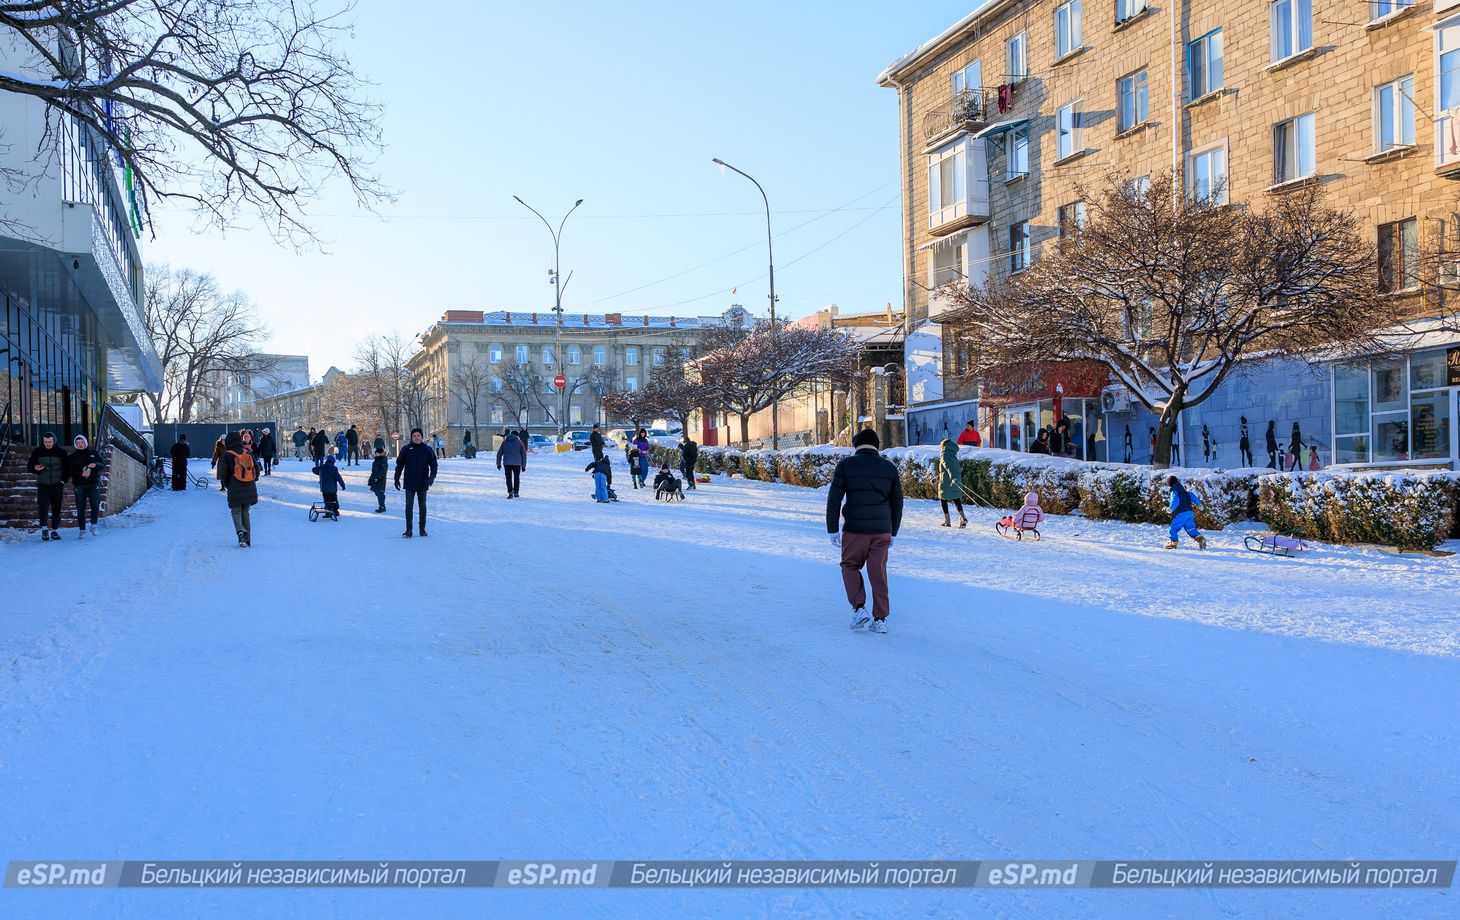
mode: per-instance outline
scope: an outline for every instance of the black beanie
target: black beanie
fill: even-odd
[[[852,439],[852,444],[854,448],[869,446],[880,449],[880,440],[875,430],[870,428],[866,428],[858,432]]]

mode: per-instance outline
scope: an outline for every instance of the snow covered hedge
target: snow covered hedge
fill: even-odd
[[[1278,532],[1322,541],[1430,548],[1449,537],[1460,518],[1460,475],[1434,472],[1349,472],[1281,473],[1265,468],[1226,470],[1179,468],[1156,470],[1148,467],[1081,461],[987,448],[962,448],[959,454],[965,501],[976,505],[979,499],[998,508],[1018,508],[1026,492],[1037,492],[1048,514],[1067,514],[1078,511],[1087,518],[1163,524],[1170,523],[1168,477],[1174,474],[1203,501],[1196,522],[1204,529],[1219,529],[1237,522],[1258,520]],[[780,451],[701,447],[696,465],[701,473],[724,473],[812,488],[826,487],[838,462],[852,453],[850,448],[819,446]],[[937,499],[939,451],[935,446],[889,449],[883,454],[899,467],[906,497]],[[656,466],[665,461],[677,469],[678,450],[655,448],[651,459]]]

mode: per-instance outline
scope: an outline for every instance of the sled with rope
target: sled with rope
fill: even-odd
[[[1291,558],[1309,548],[1306,542],[1298,538],[1269,533],[1260,535],[1249,535],[1244,537],[1244,547],[1249,551],[1278,557]]]
[[[1038,515],[1036,511],[1030,510],[1022,514],[1006,515],[995,524],[996,531],[1003,537],[1020,541],[1027,539],[1038,541],[1040,537],[1040,533],[1037,527]]]

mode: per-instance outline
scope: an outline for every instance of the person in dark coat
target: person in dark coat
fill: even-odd
[[[262,463],[262,475],[271,475],[272,467],[277,455],[277,446],[270,428],[264,427],[261,432],[256,449],[256,455]]]
[[[863,429],[853,437],[854,453],[837,464],[827,496],[826,523],[832,544],[841,550],[841,570],[848,600],[853,609],[851,628],[855,631],[867,626],[866,590],[860,571],[866,567],[873,594],[872,632],[885,633],[890,607],[887,573],[888,554],[900,526],[903,510],[903,496],[898,468],[879,453],[880,441],[874,429]]]
[[[687,490],[696,490],[695,472],[698,453],[698,444],[690,438],[689,434],[685,431],[680,446],[680,470]]]
[[[378,435],[374,440],[373,447],[378,450],[386,450],[386,441],[383,435]]]
[[[1042,454],[1047,455],[1051,454],[1051,450],[1049,440],[1049,432],[1045,429],[1041,429],[1035,439],[1029,445],[1028,452],[1035,454]]]
[[[412,537],[411,525],[413,505],[419,501],[418,534],[427,537],[426,524],[427,513],[426,494],[437,475],[438,469],[436,454],[424,441],[423,432],[419,427],[411,430],[411,440],[400,452],[397,458],[394,479],[395,488],[401,491],[403,479],[406,496],[405,508],[406,528],[403,537]]]
[[[185,434],[181,434],[178,439],[171,447],[169,452],[172,462],[172,491],[184,491],[187,483],[187,465],[191,455],[190,447]]]
[[[90,507],[90,520],[94,533],[101,505],[101,482],[104,466],[102,458],[83,435],[77,435],[74,441],[74,451],[66,458],[67,478],[72,482],[79,537],[85,537],[87,521],[86,508]]]
[[[313,462],[317,465],[322,462],[327,452],[329,444],[329,439],[324,429],[316,429],[310,441]]]
[[[589,443],[594,461],[601,459],[605,456],[605,441],[600,429],[599,424],[595,423],[592,427],[589,440]]]
[[[305,449],[307,448],[309,437],[305,432],[301,426],[296,426],[296,431],[292,434],[291,438],[294,448],[296,460],[302,461]]]
[[[1067,441],[1067,425],[1062,419],[1060,424],[1056,426],[1050,434],[1047,441],[1047,445],[1049,453],[1056,456],[1062,456],[1064,452]]]
[[[634,440],[634,444],[638,451],[639,457],[639,469],[638,474],[639,482],[647,487],[649,466],[652,448],[652,444],[648,439],[647,430],[640,427]]]
[[[367,482],[368,486],[378,499],[378,506],[375,513],[382,513],[386,511],[385,500],[386,487],[388,472],[388,461],[383,446],[377,446],[375,450],[371,472]]]
[[[339,508],[338,491],[347,488],[333,457],[328,455],[323,463],[313,468],[313,472],[319,477],[322,500],[326,511],[326,515],[339,520]]]
[[[35,476],[38,508],[37,516],[43,541],[60,540],[59,530],[66,476],[66,452],[56,442],[54,435],[48,432],[43,435],[42,444],[31,452],[26,468]],[[49,513],[50,528],[45,525]]]
[[[360,435],[355,425],[352,424],[346,432],[346,465],[358,465],[360,460],[359,452],[360,442]]]
[[[222,490],[221,481],[222,477],[221,462],[223,455],[226,450],[226,436],[221,433],[215,442],[210,462],[210,469],[214,470],[215,478],[220,481],[220,490]]]
[[[496,454],[496,465],[499,470],[504,470],[509,499],[520,497],[520,473],[525,469],[527,452],[525,444],[518,432],[512,431],[502,442]]]
[[[225,442],[225,450],[219,465],[219,477],[227,497],[228,504],[240,546],[251,546],[251,520],[250,509],[258,501],[257,484],[258,471],[253,454],[246,450],[241,435],[235,432],[229,434]]]

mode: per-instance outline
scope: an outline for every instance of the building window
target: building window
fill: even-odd
[[[567,353],[569,366],[577,366],[581,364],[581,347],[576,345],[570,345]]]
[[[979,90],[982,86],[980,61],[973,61],[961,70],[953,72],[951,80],[952,84],[952,92],[955,97],[962,95],[966,90]]]
[[[1143,12],[1147,9],[1147,0],[1116,0],[1116,24],[1124,22]]]
[[[665,362],[666,350],[662,347],[653,347],[651,354],[652,366],[659,367],[664,366]]]
[[[492,392],[497,393],[502,392],[503,384],[502,379],[497,376],[490,377],[490,388]]]
[[[1069,0],[1055,8],[1055,38],[1057,59],[1069,55],[1080,48],[1082,39],[1081,18],[1081,0]]]
[[[1118,100],[1119,104],[1118,123],[1118,131],[1127,131],[1147,121],[1149,109],[1148,80],[1147,70],[1143,69],[1118,80]]]
[[[1379,87],[1375,90],[1376,147],[1379,152],[1390,150],[1400,147],[1411,146],[1415,143],[1414,126],[1415,116],[1414,99],[1414,80],[1412,74]]]
[[[1460,19],[1451,19],[1435,26],[1436,40],[1438,91],[1438,110],[1435,115],[1437,163],[1446,164],[1460,161],[1460,130],[1455,121],[1460,114],[1455,111],[1460,108]]]
[[[1029,268],[1031,264],[1031,249],[1030,226],[1028,220],[1010,225],[1009,232],[1010,268],[1011,274],[1021,272]]]
[[[1189,100],[1195,100],[1221,89],[1224,84],[1224,53],[1222,29],[1218,28],[1189,43],[1187,47],[1187,75]]]
[[[639,350],[637,346],[627,346],[625,349],[625,365],[632,366],[638,365],[639,361]]]
[[[1211,201],[1217,204],[1225,204],[1227,200],[1227,169],[1225,144],[1187,154],[1187,178],[1188,194],[1196,201]]]
[[[503,356],[503,345],[500,343],[492,343],[489,347],[489,361],[492,363],[501,363]]]
[[[636,392],[638,389],[638,378],[635,376],[626,377],[626,390],[629,392]]]
[[[691,359],[691,349],[685,345],[679,348],[679,355],[681,362],[688,363]]]
[[[1006,41],[1006,80],[1011,83],[1016,82],[1027,76],[1026,51],[1026,33],[1021,31]]]
[[[517,365],[526,365],[530,362],[529,351],[529,346],[524,344],[515,346],[515,356]]]
[[[1062,160],[1083,150],[1080,126],[1080,102],[1073,102],[1058,109],[1056,115],[1057,141],[1057,160]]]
[[[1369,5],[1370,20],[1378,20],[1397,13],[1409,8],[1413,5],[1414,0],[1370,0]]]
[[[1273,131],[1274,182],[1279,184],[1313,176],[1316,170],[1314,127],[1314,115],[1310,113],[1275,125]]]
[[[542,364],[546,367],[552,367],[555,363],[555,354],[552,346],[544,346],[541,349],[542,359]]]
[[[960,142],[928,156],[929,202],[930,228],[968,215],[966,142]]]
[[[935,248],[932,254],[932,276],[930,286],[935,290],[947,284],[960,282],[965,279],[964,262],[964,247],[961,243],[957,245],[942,245]]]
[[[1086,207],[1084,202],[1078,201],[1058,207],[1058,226],[1060,238],[1064,239],[1085,228],[1086,224]]]
[[[554,395],[557,391],[552,378],[548,377],[544,377],[542,391],[544,395]]]
[[[1136,197],[1143,198],[1149,194],[1151,186],[1151,179],[1149,175],[1145,175],[1130,180],[1130,184],[1131,190]]]
[[[502,405],[494,405],[491,410],[491,423],[494,425],[501,425],[504,420],[504,411]]]
[[[1029,175],[1029,131],[1027,127],[1020,127],[1008,131],[1006,135],[1006,178],[1010,180]]]
[[[1381,290],[1392,293],[1413,289],[1419,286],[1418,270],[1419,250],[1417,220],[1412,218],[1378,226],[1378,255]]]
[[[1271,59],[1275,63],[1312,48],[1312,23],[1311,0],[1269,0],[1271,48]]]
[[[583,424],[583,410],[581,406],[577,404],[573,404],[569,406],[570,420],[570,424],[574,426]]]
[[[606,350],[604,346],[593,346],[593,362],[595,366],[601,367],[606,365]]]

